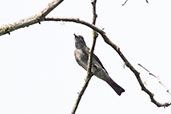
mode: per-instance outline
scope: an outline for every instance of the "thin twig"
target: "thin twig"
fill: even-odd
[[[149,3],[148,0],[146,0],[146,3]]]
[[[121,5],[124,6],[128,1],[129,0],[124,0],[126,1]],[[146,0],[146,3],[149,3],[148,0]]]
[[[124,0],[126,1],[121,5],[124,6],[127,2],[129,0]]]
[[[97,16],[96,9],[96,4],[97,0],[92,0],[92,2],[91,2],[93,10],[92,11],[93,16],[92,20],[92,24],[95,25],[96,23]],[[93,35],[93,37],[94,37],[94,36]]]
[[[62,0],[53,0],[52,2],[48,4],[48,6],[39,13],[30,17],[23,19],[22,19],[17,22],[13,22],[15,23],[10,24],[0,27],[0,36],[8,33],[9,35],[10,33],[11,32],[18,29],[30,26],[30,25],[38,23],[40,24],[40,22],[44,20],[45,16],[46,16],[55,8],[62,2],[64,1]]]
[[[87,68],[88,69],[87,72],[87,77],[90,76],[92,63],[92,57],[94,49],[95,49],[96,39],[98,36],[99,35],[94,33],[96,32],[93,30],[93,40],[92,47],[91,47],[88,59],[88,63]],[[90,3],[92,3],[92,11],[93,13],[92,24],[95,25],[97,16],[96,11],[96,0],[94,0]]]
[[[87,77],[89,78],[86,78],[85,82],[82,88],[82,89],[78,95],[77,99],[76,100],[75,104],[71,113],[71,114],[75,114],[76,110],[77,110],[78,106],[83,94],[84,94],[85,91],[91,78],[91,76]]]
[[[160,84],[164,87],[167,93],[171,95],[170,91],[169,90],[165,84],[161,81],[160,77],[155,75],[152,73],[146,68],[142,65],[140,64],[138,64],[139,66],[143,68],[143,69],[149,73],[149,75],[150,75],[157,79],[159,83]]]
[[[96,33],[93,29],[93,40],[92,47],[91,47],[88,59],[87,70],[87,74],[85,82],[82,89],[77,98],[76,102],[74,106],[71,114],[75,114],[76,111],[78,107],[80,101],[88,85],[90,80],[93,75],[91,72],[92,62],[92,57],[94,49],[95,49],[96,39],[98,36],[99,35],[94,33]],[[94,0],[92,1],[93,9],[93,20],[92,24],[95,24],[96,20],[96,16],[97,18],[96,13],[96,0]]]

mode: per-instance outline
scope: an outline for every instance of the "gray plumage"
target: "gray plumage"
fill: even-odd
[[[118,95],[121,95],[125,90],[112,80],[108,74],[106,70],[100,61],[98,57],[94,54],[93,54],[92,58],[92,62],[91,73],[101,79],[108,83],[115,91]],[[83,37],[80,35],[78,35],[78,36],[74,34],[75,38],[75,46],[76,48],[74,52],[75,58],[78,64],[86,70],[87,70],[87,67],[88,57],[90,49],[87,47]]]

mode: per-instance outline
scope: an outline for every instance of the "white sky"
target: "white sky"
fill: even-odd
[[[5,35],[0,37],[0,114],[66,114],[70,113],[75,102],[77,95],[81,88],[85,78],[86,72],[76,64],[73,52],[75,48],[74,41],[74,33],[83,35],[84,36],[88,46],[90,47],[92,43],[91,30],[84,26],[72,23],[56,22],[44,22],[12,32],[11,35]],[[98,0],[97,9],[98,16],[97,25],[100,28],[104,28],[109,38],[120,47],[122,51],[130,62],[141,72],[141,76],[146,83],[148,88],[153,92],[158,101],[164,102],[171,101],[171,97],[166,93],[164,88],[158,83],[156,79],[150,76],[141,68],[136,64],[140,63],[149,69],[153,73],[160,77],[167,87],[171,89],[170,76],[171,53],[170,55],[171,19],[170,13],[171,9],[171,0],[149,0],[150,4],[146,4],[144,0],[129,0],[125,7],[121,6],[124,0],[112,0],[110,1]],[[104,82],[95,77],[93,77],[83,97],[76,113],[79,114],[112,114],[116,113],[123,114],[127,113],[130,114],[145,114],[149,113],[158,114],[171,114],[171,107],[165,108],[158,108],[151,102],[147,94],[141,91],[141,89],[133,73],[127,68],[123,68],[123,62],[114,50],[104,43],[101,37],[98,37],[95,52],[99,57],[103,63],[112,78],[127,91],[120,97]],[[21,0],[1,0],[0,7],[0,12],[1,16],[0,21],[1,26],[35,14],[41,11],[52,0],[29,0],[25,1]],[[90,0],[69,0],[65,0],[62,4],[53,11],[49,16],[58,17],[77,17],[91,22],[91,16],[92,18]]]

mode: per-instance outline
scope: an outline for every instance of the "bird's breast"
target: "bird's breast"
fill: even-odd
[[[87,53],[85,53],[80,49],[76,49],[74,53],[75,54],[75,58],[78,64],[84,68],[86,70],[87,70],[87,66],[88,56],[85,54]]]

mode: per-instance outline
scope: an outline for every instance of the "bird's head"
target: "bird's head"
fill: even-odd
[[[86,44],[83,37],[80,35],[78,35],[74,34],[75,38],[75,45],[77,49],[80,49],[84,47],[85,45],[86,47]]]

